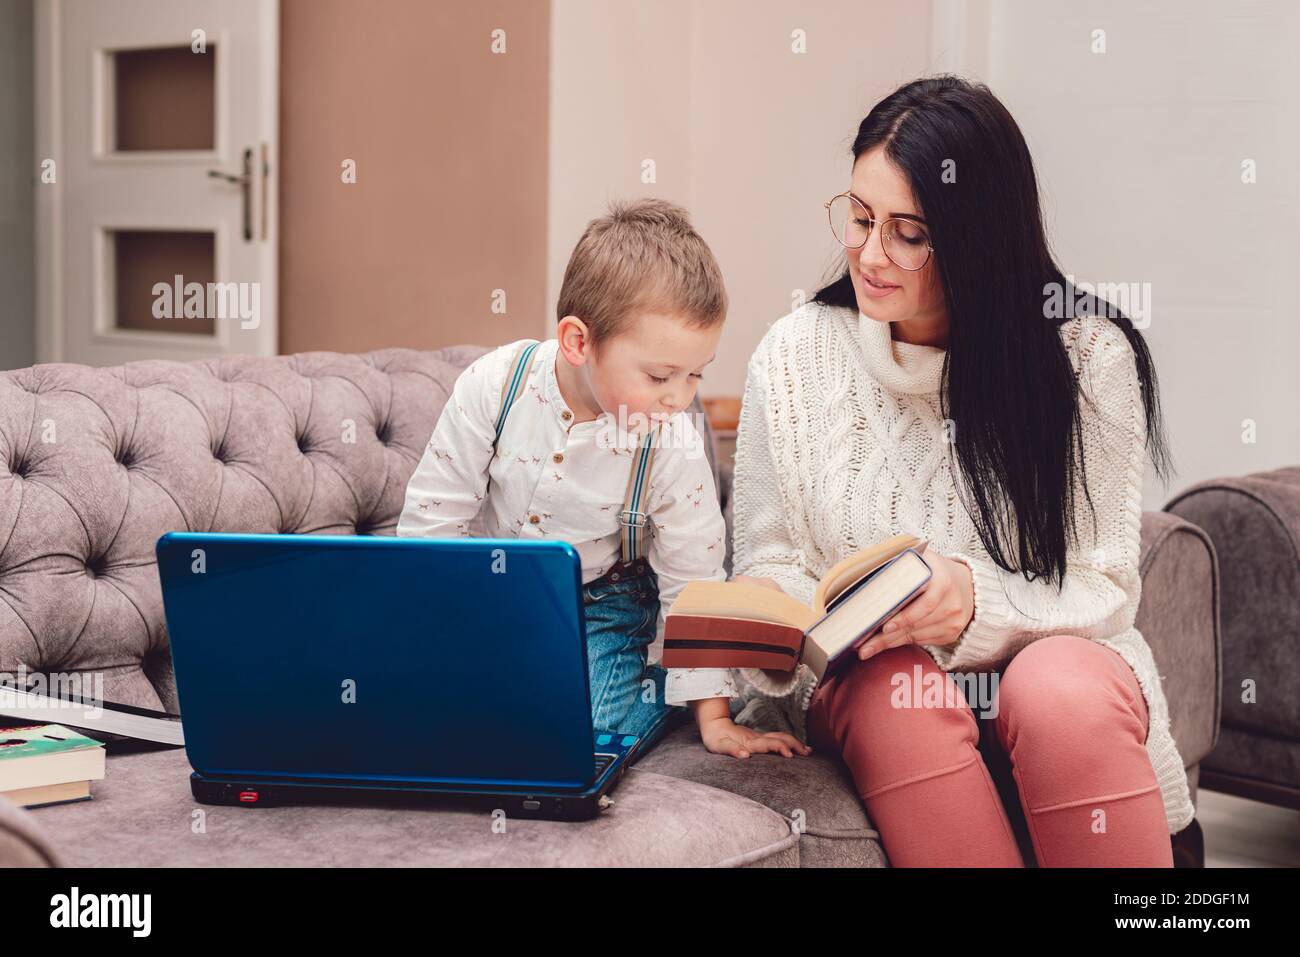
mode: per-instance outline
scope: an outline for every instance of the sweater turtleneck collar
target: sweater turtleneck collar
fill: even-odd
[[[935,346],[919,345],[896,341],[891,337],[891,324],[871,319],[858,311],[859,338],[868,372],[887,389],[894,393],[909,394],[931,394],[938,393],[946,350]]]

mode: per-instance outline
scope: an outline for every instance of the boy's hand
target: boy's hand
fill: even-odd
[[[730,717],[717,717],[700,721],[701,738],[709,753],[724,754],[743,759],[757,753],[779,753],[789,759],[795,751],[804,756],[810,753],[812,749],[790,734],[783,732],[771,732],[763,733],[735,724]]]

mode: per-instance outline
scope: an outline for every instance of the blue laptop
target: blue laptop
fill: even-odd
[[[503,810],[510,816],[573,820],[589,818],[612,803],[608,794],[637,753],[639,738],[595,733],[591,722],[580,558],[569,543],[480,538],[444,539],[171,532],[161,537],[156,548],[193,793],[201,803],[258,806],[351,799],[455,799]]]

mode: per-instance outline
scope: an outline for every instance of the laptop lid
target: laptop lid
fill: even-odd
[[[426,783],[467,787],[582,787],[593,778],[593,750],[579,556],[569,543],[492,539],[444,539],[172,532],[161,537],[156,547],[188,756],[194,769],[206,775],[363,782]]]

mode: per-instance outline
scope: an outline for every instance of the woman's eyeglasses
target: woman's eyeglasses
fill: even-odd
[[[882,243],[885,254],[894,264],[907,271],[918,271],[926,265],[933,251],[927,232],[920,224],[908,219],[896,217],[879,222],[882,231]],[[878,221],[872,218],[864,206],[847,192],[837,195],[825,204],[832,231],[839,242],[848,249],[860,249],[867,243],[872,229]]]

